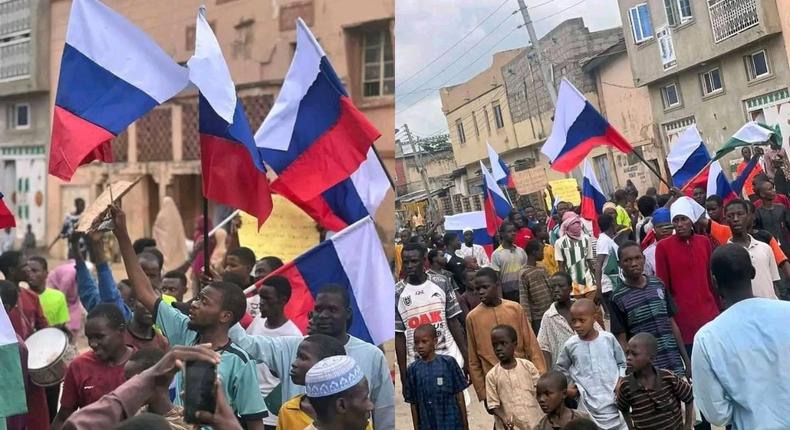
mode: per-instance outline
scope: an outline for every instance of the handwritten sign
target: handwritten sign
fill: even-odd
[[[282,196],[273,195],[273,212],[258,232],[257,227],[257,219],[249,214],[241,212],[242,225],[239,231],[240,246],[248,247],[254,251],[257,258],[268,256],[277,256],[285,262],[290,261],[319,243],[319,233],[313,220],[300,209]]]
[[[517,192],[521,195],[525,195],[537,192],[545,188],[548,182],[545,167],[536,167],[534,168],[518,171],[512,173]]]
[[[578,188],[579,186],[575,178],[571,178],[549,181],[548,184],[551,185],[554,197],[560,201],[565,201],[570,203],[575,206],[581,204],[581,197]],[[553,205],[553,202],[549,201],[548,193],[546,193],[547,204],[550,209]]]

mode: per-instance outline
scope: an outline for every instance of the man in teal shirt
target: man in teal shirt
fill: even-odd
[[[202,289],[191,305],[189,316],[183,314],[175,308],[163,302],[154,290],[149,279],[141,267],[126,228],[125,214],[114,205],[111,209],[114,218],[116,235],[130,283],[139,302],[152,312],[156,322],[172,346],[185,345],[210,344],[212,349],[220,354],[221,361],[217,368],[228,401],[240,420],[246,423],[246,429],[264,430],[262,419],[269,414],[260,393],[255,362],[240,348],[232,343],[228,335],[229,328],[240,321],[246,310],[246,299],[242,291],[233,284],[222,282],[214,282]],[[179,372],[176,377],[176,392],[182,392],[183,373]],[[175,404],[181,405],[180,396],[176,396]]]

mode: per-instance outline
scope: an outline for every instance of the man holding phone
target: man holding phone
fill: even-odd
[[[210,344],[212,349],[220,354],[221,359],[216,370],[221,379],[226,397],[236,414],[249,430],[264,430],[262,419],[269,414],[259,390],[255,362],[240,348],[230,341],[228,334],[229,328],[240,321],[246,310],[246,299],[242,290],[233,284],[222,282],[213,282],[202,288],[191,305],[188,316],[162,301],[153,288],[150,281],[140,265],[127,231],[125,213],[117,206],[111,206],[110,210],[115,224],[115,233],[130,282],[137,300],[152,313],[157,324],[162,330],[171,345],[185,345]],[[176,375],[176,391],[181,392],[184,384],[182,372]],[[183,401],[177,396],[175,404],[180,405]]]

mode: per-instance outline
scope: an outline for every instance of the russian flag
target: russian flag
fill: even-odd
[[[393,338],[394,302],[394,280],[373,220],[368,216],[352,225],[276,270],[269,276],[280,275],[290,280],[292,291],[291,298],[285,308],[285,315],[297,325],[303,333],[307,334],[308,316],[314,306],[314,300],[319,291],[328,284],[340,284],[348,290],[353,314],[349,334],[378,346]],[[244,291],[248,297],[254,296],[262,281]]]
[[[298,206],[316,221],[320,225],[330,231],[337,232],[367,216],[373,217],[391,187],[387,174],[372,147],[368,151],[367,158],[350,177],[331,187],[314,198],[306,201],[301,199],[280,182],[276,180],[272,185],[273,191],[285,197]]]
[[[706,188],[708,174],[704,173],[698,176],[691,185],[687,183],[700,172],[704,170],[710,161],[710,157],[699,132],[695,124],[692,124],[679,136],[677,141],[670,151],[667,157],[667,161],[672,178],[673,186],[680,188],[686,187],[689,191],[698,186]]]
[[[483,176],[484,209],[487,231],[490,236],[494,236],[502,223],[509,215],[512,209],[510,204],[504,194],[481,160],[480,165]]]
[[[633,148],[627,140],[615,129],[606,120],[589,102],[567,79],[563,78],[560,84],[551,134],[540,151],[549,158],[552,170],[567,173],[580,164],[589,152],[596,146],[609,145],[625,153],[633,152]]]
[[[745,183],[752,173],[752,172],[758,164],[761,158],[757,156],[753,156],[747,164],[744,169],[738,177],[732,182],[731,187],[733,191],[737,196],[741,196]]]
[[[180,92],[188,83],[187,70],[176,63],[143,32],[121,16],[97,0],[74,0],[71,9],[62,59],[53,115],[49,168],[49,173],[68,182],[78,167],[95,160],[112,163],[111,140],[143,115]]]
[[[733,190],[720,165],[719,161],[716,161],[711,164],[708,172],[707,185],[707,196],[716,195],[720,196],[723,200],[725,204],[731,200],[738,198],[737,194]]]
[[[511,189],[515,189],[515,185],[514,180],[510,172],[508,167],[488,142],[487,143],[487,149],[490,162],[492,167],[491,169],[493,177],[499,185],[504,186]]]
[[[598,181],[589,159],[585,159],[583,173],[583,180],[581,198],[581,217],[592,222],[596,238],[599,232],[597,221],[598,215],[603,214],[603,207],[607,199]]]
[[[278,175],[276,182],[280,182],[301,200],[308,201],[347,178],[364,162],[373,143],[381,134],[353,104],[322,49],[304,22],[298,18],[296,33],[296,51],[291,65],[274,106],[255,135],[256,144],[264,160]]]
[[[200,89],[199,104],[199,128],[201,148],[202,183],[203,193],[206,198],[242,210],[256,217],[260,226],[271,213],[273,205],[264,165],[256,149],[252,132],[240,101],[237,97],[233,81],[217,40],[205,17],[205,8],[201,7],[197,15],[195,52],[188,62],[190,80]]]
[[[3,198],[4,196],[2,192],[0,192],[0,228],[16,227],[15,220],[13,214],[4,203]]]
[[[451,215],[445,217],[444,228],[447,233],[455,233],[460,239],[462,243],[464,241],[463,230],[470,227],[473,231],[473,243],[482,246],[490,258],[493,252],[493,241],[492,236],[488,234],[486,221],[486,217],[484,211],[475,211],[473,212],[468,212]]]

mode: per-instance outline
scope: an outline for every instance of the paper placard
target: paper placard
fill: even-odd
[[[579,186],[575,178],[568,178],[564,179],[548,181],[552,188],[552,192],[555,198],[559,201],[565,201],[570,203],[575,206],[580,205],[581,201],[581,197],[578,188]],[[548,193],[546,193],[547,204],[550,209],[553,205],[553,202],[549,201]]]
[[[141,176],[132,181],[122,180],[115,181],[109,188],[104,190],[97,199],[92,202],[84,211],[80,217],[76,229],[77,232],[89,232],[94,223],[98,226],[100,221],[99,219],[107,209],[111,202],[110,194],[112,194],[112,200],[117,201],[121,199],[126,194],[139,182],[142,177]]]
[[[545,167],[536,167],[520,171],[516,171],[512,173],[517,192],[521,195],[525,195],[537,192],[545,188],[548,181]]]
[[[242,223],[239,233],[240,245],[252,249],[258,259],[267,256],[276,256],[287,263],[319,243],[320,236],[317,229],[316,222],[295,205],[280,195],[272,195],[273,201],[273,211],[258,232],[256,218],[244,212],[240,212]]]

